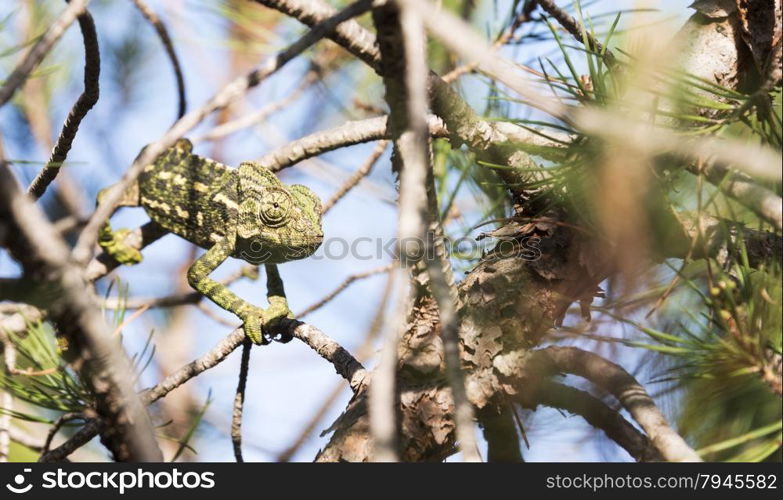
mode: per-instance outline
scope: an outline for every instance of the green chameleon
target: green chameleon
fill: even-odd
[[[153,221],[169,231],[207,250],[189,269],[187,275],[189,284],[222,308],[235,314],[243,321],[246,334],[255,344],[269,343],[261,330],[272,321],[291,316],[275,266],[267,265],[269,283],[280,289],[269,293],[269,307],[264,309],[254,306],[233,293],[224,285],[210,278],[210,274],[229,257],[239,258],[252,264],[276,264],[307,257],[315,252],[323,240],[320,199],[308,188],[300,185],[285,185],[269,170],[251,162],[243,162],[237,170],[192,153],[192,143],[186,139],[181,139],[142,171],[136,183],[127,190],[118,206],[142,206]],[[108,220],[100,232],[99,245],[121,264],[135,264],[142,260],[140,252],[124,243],[128,230],[113,232]],[[104,189],[98,196],[98,201],[103,197]]]

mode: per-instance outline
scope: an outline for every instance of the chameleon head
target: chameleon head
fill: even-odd
[[[321,201],[308,187],[300,185],[285,185],[269,170],[250,164],[242,164],[239,168],[239,205],[236,256],[254,264],[263,264],[280,263],[305,258],[313,254],[321,244],[323,237],[321,222]]]

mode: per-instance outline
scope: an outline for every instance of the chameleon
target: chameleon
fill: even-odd
[[[193,154],[191,141],[181,138],[151,164],[143,168],[137,180],[124,193],[116,208],[141,206],[154,223],[207,251],[188,268],[187,277],[190,286],[222,308],[242,319],[246,336],[256,345],[270,342],[263,332],[264,327],[280,318],[291,317],[276,267],[272,265],[308,257],[318,249],[323,239],[320,198],[304,185],[285,185],[268,169],[252,162],[242,162],[238,168],[231,168],[216,161]],[[279,292],[269,293],[269,306],[266,310],[249,303],[208,276],[230,257],[237,258],[252,264],[266,264],[269,284],[278,284]],[[120,264],[136,264],[142,260],[141,252],[124,243],[128,229],[113,231],[107,219],[100,232],[97,243]],[[99,202],[111,186],[98,193]]]

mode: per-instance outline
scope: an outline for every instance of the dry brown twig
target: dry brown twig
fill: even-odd
[[[355,187],[368,175],[380,157],[385,151],[388,145],[388,141],[382,140],[377,142],[376,147],[360,168],[355,171],[352,175],[324,204],[322,208],[322,215],[328,213],[334,206],[340,200],[351,190]]]
[[[213,128],[208,132],[191,140],[195,143],[206,141],[212,141],[220,139],[243,129],[255,126],[262,122],[275,113],[283,109],[295,101],[304,94],[306,90],[312,86],[319,79],[321,72],[315,63],[307,72],[302,80],[296,88],[286,96],[281,99],[266,105],[256,111],[217,126]]]
[[[57,419],[49,430],[41,451],[41,454],[48,454],[52,441],[59,430],[66,424],[75,420],[83,420],[87,417],[82,413],[76,413],[70,412],[62,415]]]
[[[584,28],[585,27],[564,10],[558,7],[553,0],[535,0],[544,10],[557,20],[560,25],[580,43],[587,41],[587,47],[592,51],[599,54],[604,54],[603,59],[610,68],[616,65],[616,60],[613,53],[596,40],[594,36]]]
[[[531,365],[539,377],[547,374],[570,373],[584,378],[615,396],[646,433],[653,445],[666,461],[678,461],[700,462],[700,457],[669,424],[665,417],[639,382],[621,367],[591,352],[569,347],[549,347],[534,352],[531,359],[535,360]]]
[[[150,6],[146,4],[143,0],[133,0],[133,2],[144,18],[152,25],[163,45],[165,51],[174,71],[177,86],[178,104],[177,119],[182,118],[186,111],[187,106],[185,85],[184,78],[179,60],[171,38],[165,25]]]
[[[89,12],[85,9],[77,18],[82,35],[85,53],[84,76],[84,89],[70,111],[66,119],[46,166],[39,173],[31,183],[28,189],[28,193],[35,198],[40,198],[58,174],[72,146],[82,120],[97,102],[99,98],[100,54],[95,24]]]
[[[375,275],[387,273],[392,270],[395,264],[388,264],[383,266],[378,267],[362,272],[354,274],[349,276],[331,292],[318,301],[296,314],[295,316],[300,319],[309,314],[319,309],[328,303],[352,284],[355,282]]]

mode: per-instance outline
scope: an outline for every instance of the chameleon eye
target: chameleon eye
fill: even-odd
[[[264,199],[261,205],[259,215],[262,222],[269,227],[279,227],[287,223],[291,201],[288,193],[279,189],[274,189],[267,191],[264,195]]]

